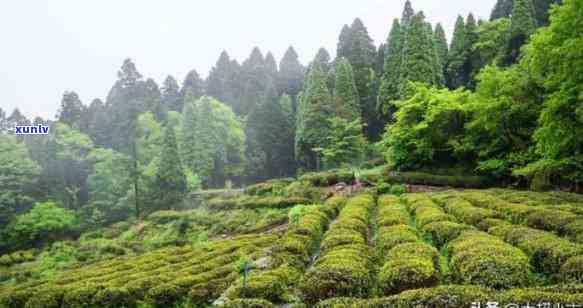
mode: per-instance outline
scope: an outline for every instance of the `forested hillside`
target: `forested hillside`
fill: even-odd
[[[169,74],[161,84],[142,75],[131,58],[124,61],[107,96],[83,103],[75,91],[64,92],[56,119],[27,118],[18,110],[0,110],[0,307],[193,307],[213,305],[239,307],[269,307],[282,304],[328,307],[441,306],[470,307],[471,302],[525,302],[583,303],[583,241],[582,237],[583,189],[583,0],[498,0],[488,21],[459,15],[451,39],[440,23],[431,24],[424,13],[407,0],[400,18],[387,22],[388,38],[377,47],[359,17],[340,29],[334,59],[324,47],[316,51],[312,62],[303,64],[292,46],[279,61],[268,51],[256,46],[241,64],[223,51],[205,79],[193,68],[180,82]],[[48,135],[15,135],[17,125],[48,125]]]

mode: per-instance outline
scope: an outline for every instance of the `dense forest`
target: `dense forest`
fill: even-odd
[[[56,119],[27,118],[18,110],[0,110],[0,255],[46,247],[44,263],[20,278],[8,269],[3,277],[0,266],[0,281],[22,282],[34,278],[46,278],[75,262],[88,261],[57,243],[82,240],[90,232],[151,219],[165,222],[165,215],[191,209],[193,194],[234,192],[241,187],[267,188],[272,193],[279,188],[286,197],[297,198],[288,205],[304,204],[318,196],[322,173],[338,179],[323,182],[377,186],[377,190],[401,194],[407,188],[382,182],[390,177],[401,183],[471,187],[501,187],[538,191],[583,192],[583,0],[498,0],[488,20],[477,20],[473,14],[458,16],[452,38],[448,39],[442,25],[429,23],[424,13],[407,0],[400,18],[388,23],[391,32],[383,45],[375,46],[363,21],[358,18],[340,29],[335,59],[322,47],[310,63],[302,64],[292,46],[278,62],[272,54],[255,47],[241,64],[223,51],[205,80],[193,68],[180,84],[174,76],[167,76],[161,85],[142,75],[132,59],[125,60],[117,73],[117,78],[106,97],[83,103],[75,91],[64,92]],[[257,212],[253,222],[259,228],[294,217],[305,208],[295,207],[290,211]],[[50,125],[49,135],[18,135],[13,132],[15,125]],[[191,234],[195,242],[208,241],[208,237],[237,231],[228,228],[212,231],[208,228]],[[305,180],[292,187],[264,184],[290,182],[299,177]],[[138,254],[169,244],[145,245],[132,253]],[[251,219],[247,212],[239,212],[231,223]],[[130,246],[107,246],[110,251],[127,253]],[[305,285],[306,300],[327,298],[310,294],[310,284]],[[510,245],[502,245],[500,254],[517,253]],[[193,227],[181,220],[175,223],[176,229]],[[480,243],[492,241],[485,235],[474,235]],[[480,198],[470,194],[467,199],[482,206]],[[374,204],[361,196],[352,203]],[[528,286],[528,282],[509,282],[510,286]],[[4,258],[4,266],[18,263]],[[213,220],[207,213],[197,218]],[[94,256],[89,261],[108,259]],[[350,207],[350,200],[340,215]]]

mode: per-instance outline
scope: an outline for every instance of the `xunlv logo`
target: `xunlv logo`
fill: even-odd
[[[20,135],[27,135],[40,134],[44,135],[48,134],[49,130],[49,126],[41,125],[40,124],[36,126],[15,126],[15,134]]]

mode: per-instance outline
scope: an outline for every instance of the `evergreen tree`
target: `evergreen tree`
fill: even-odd
[[[30,120],[23,115],[18,108],[15,108],[8,118],[6,118],[6,124],[9,129],[13,131],[14,130],[16,125],[30,125]]]
[[[236,106],[233,108],[236,113],[242,115],[247,115],[261,99],[261,97],[266,90],[266,85],[272,81],[271,78],[274,78],[277,73],[277,67],[274,59],[271,56],[271,67],[268,69],[268,65],[259,48],[255,47],[248,59],[244,61],[241,67],[241,81],[243,86],[240,100],[241,100],[240,106]]]
[[[361,114],[358,91],[356,87],[352,66],[346,58],[340,58],[335,67],[335,77],[334,100],[339,113],[341,116],[349,121],[357,120],[361,120]]]
[[[86,111],[86,115],[84,120],[86,127],[85,133],[89,135],[96,146],[100,147],[104,147],[108,144],[109,132],[109,128],[103,123],[107,123],[108,116],[105,104],[99,99],[94,99],[89,106]]]
[[[384,72],[384,63],[386,52],[387,46],[385,43],[381,43],[378,48],[376,54],[375,66],[374,69],[377,76],[382,76]]]
[[[458,88],[464,85],[464,66],[466,57],[465,52],[466,51],[465,42],[466,29],[463,17],[458,16],[455,26],[452,41],[450,46],[446,70],[446,81],[449,88],[454,89]]]
[[[533,34],[536,28],[536,22],[533,15],[534,10],[533,7],[532,0],[514,0],[514,4],[511,18],[510,35],[507,55],[504,64],[509,65],[514,64],[518,59],[520,55],[520,49],[527,41],[531,34]]]
[[[176,80],[172,75],[168,75],[164,81],[161,93],[162,99],[162,103],[168,111],[176,111],[181,112],[183,103],[182,98],[180,92],[180,88]]]
[[[496,19],[509,17],[512,13],[513,4],[513,0],[497,0],[496,4],[491,13],[490,20],[492,21]]]
[[[267,76],[267,80],[268,78],[269,82],[275,83],[277,79],[278,73],[278,69],[276,61],[272,53],[268,52],[265,57],[265,61],[264,66],[265,64],[265,69]]]
[[[292,175],[288,172],[293,166],[293,145],[290,141],[293,140],[292,127],[288,117],[280,104],[276,89],[273,85],[268,85],[268,88],[264,94],[262,100],[250,113],[247,120],[246,130],[247,140],[248,174],[252,176],[254,180],[259,180]]]
[[[435,30],[433,35],[434,43],[436,47],[438,55],[438,58],[443,68],[445,68],[445,65],[447,61],[448,55],[448,45],[445,32],[441,24],[442,23],[437,23]]]
[[[338,42],[337,59],[344,57],[348,60],[351,65],[354,72],[354,78],[358,92],[361,106],[363,121],[367,124],[366,128],[366,135],[372,139],[376,138],[381,129],[376,112],[376,97],[375,74],[374,70],[376,63],[376,48],[373,43],[373,41],[370,37],[366,28],[360,19],[356,18],[350,27],[343,28],[340,38],[342,41]]]
[[[406,28],[408,24],[415,14],[415,11],[413,10],[411,2],[408,0],[405,2],[405,6],[402,14],[401,21],[401,25],[405,28]]]
[[[72,127],[76,128],[80,128],[81,124],[81,120],[84,112],[85,111],[85,107],[79,98],[76,92],[72,91],[70,92],[66,91],[63,95],[60,108],[57,117],[58,120]]]
[[[180,92],[180,96],[184,102],[185,97],[190,96],[196,99],[202,97],[205,93],[205,86],[204,82],[200,77],[197,71],[193,69],[186,76],[183,83]],[[176,111],[182,112],[182,109]]]
[[[403,87],[407,87],[409,82],[420,82],[430,84],[435,84],[434,64],[436,59],[436,55],[432,37],[429,35],[427,25],[425,21],[425,17],[421,11],[412,17],[407,28],[407,39],[403,48],[403,68],[401,71],[401,91],[403,91]]]
[[[478,69],[474,68],[477,64],[476,58],[473,51],[475,45],[479,39],[478,32],[478,28],[474,17],[471,12],[467,17],[465,26],[464,47],[465,61],[464,65],[463,74],[464,86],[472,89],[475,87],[474,76],[471,74]]]
[[[294,111],[296,107],[296,98],[303,86],[304,78],[304,67],[299,63],[298,56],[294,49],[290,45],[280,62],[278,76],[278,94],[286,94],[290,96],[294,103]]]
[[[160,164],[159,164],[156,176],[156,185],[159,189],[159,194],[158,203],[160,208],[170,209],[181,203],[187,191],[186,178],[181,162],[174,130],[171,128],[167,128],[164,133],[162,151],[160,155]]]
[[[166,117],[166,114],[168,111],[166,107],[162,102],[161,91],[157,84],[152,78],[148,78],[144,85],[144,91],[143,98],[145,109],[144,111],[148,111],[155,115],[158,121],[164,121]]]
[[[329,125],[328,119],[335,116],[337,110],[334,107],[331,96],[326,83],[326,76],[315,60],[309,70],[307,80],[301,98],[296,120],[297,126],[296,130],[295,147],[296,158],[303,166],[309,170],[319,169],[320,165],[320,158],[314,150],[315,148],[322,147],[325,143]]]
[[[347,57],[350,54],[351,50],[352,33],[351,29],[348,25],[344,24],[342,29],[341,30],[338,41],[337,46],[337,55],[336,53],[337,58]]]
[[[241,109],[239,105],[240,103],[237,98],[238,94],[235,82],[240,72],[240,68],[238,64],[235,60],[231,61],[226,51],[223,51],[214,67],[211,70],[206,81],[206,94],[219,100],[226,103],[228,105],[237,110]],[[237,87],[241,88],[238,84]]]
[[[323,72],[326,73],[331,69],[331,59],[330,55],[326,49],[322,47],[318,51],[312,63],[318,65]]]
[[[393,110],[393,102],[400,97],[399,91],[400,79],[401,75],[400,72],[402,61],[402,47],[403,37],[400,24],[398,19],[394,19],[392,27],[389,36],[387,39],[387,46],[384,64],[384,72],[380,86],[377,107],[383,115],[389,115],[385,122],[390,121],[390,115]]]

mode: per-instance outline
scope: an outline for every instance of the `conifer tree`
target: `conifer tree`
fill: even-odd
[[[405,2],[405,6],[402,14],[401,21],[401,25],[405,28],[406,28],[409,22],[415,14],[415,12],[412,7],[410,0],[408,0]]]
[[[303,86],[304,78],[304,68],[299,61],[296,51],[290,45],[280,62],[278,76],[278,94],[280,95],[285,93],[291,97],[294,103],[294,111],[296,107],[296,98]]]
[[[252,51],[248,59],[244,61],[241,67],[241,80],[242,90],[240,100],[240,104],[233,107],[234,112],[241,115],[247,115],[261,99],[263,93],[265,93],[267,84],[272,82],[271,78],[274,78],[275,74],[277,74],[277,69],[275,61],[272,56],[271,64],[272,68],[269,68],[267,63],[259,48],[255,47]]]
[[[441,24],[442,23],[437,23],[435,30],[433,34],[434,43],[436,47],[438,55],[439,60],[442,66],[445,67],[448,55],[448,45],[445,32]]]
[[[187,190],[186,177],[181,162],[174,130],[170,127],[167,127],[164,133],[162,151],[160,155],[160,161],[156,175],[156,185],[159,189],[159,197],[157,201],[159,208],[171,209],[182,202]]]
[[[386,121],[390,120],[390,114],[392,110],[392,103],[400,97],[399,91],[400,79],[401,75],[400,72],[402,61],[402,49],[403,37],[400,24],[398,19],[394,19],[392,27],[388,38],[387,39],[387,46],[384,64],[384,72],[380,86],[377,107],[381,112],[382,114],[389,115],[389,119]]]
[[[510,38],[507,54],[504,64],[509,65],[513,64],[518,60],[520,53],[520,49],[527,41],[530,35],[533,34],[536,29],[536,22],[533,15],[534,11],[533,7],[532,0],[514,0],[514,4],[511,17]]]
[[[434,35],[435,35],[433,31],[432,26],[429,22],[425,22],[426,30],[427,39],[431,45],[433,75],[432,82],[435,86],[441,87],[444,83],[444,74],[442,62],[441,63],[440,58],[436,42],[435,44]]]
[[[265,68],[265,72],[267,76],[268,82],[276,84],[275,83],[277,79],[278,71],[277,63],[272,53],[268,52],[265,57],[265,62],[264,64]],[[267,86],[266,89],[268,88]]]
[[[329,124],[328,119],[334,116],[336,112],[331,96],[326,83],[326,76],[320,67],[318,63],[314,61],[309,70],[307,81],[302,94],[298,110],[295,146],[296,160],[300,161],[308,170],[318,169],[320,165],[320,159],[314,149],[323,146],[325,142]]]
[[[240,68],[238,64],[235,60],[231,60],[227,52],[223,51],[220,56],[215,65],[211,70],[206,81],[206,95],[213,97],[237,110],[240,110],[240,103],[238,100],[239,94],[236,90],[240,90],[240,85],[235,84],[236,79],[240,73]]]
[[[64,123],[70,126],[75,128],[80,129],[81,124],[81,120],[85,110],[85,107],[79,98],[76,92],[72,91],[70,92],[66,91],[63,95],[60,108],[57,117],[59,121]]]
[[[492,21],[496,19],[510,17],[512,10],[513,4],[513,0],[497,0],[497,1],[491,13],[490,20]]]
[[[361,118],[361,112],[358,92],[354,78],[352,66],[346,58],[340,58],[335,67],[335,77],[334,100],[335,103],[341,116],[349,121],[352,121]]]
[[[474,89],[475,83],[473,79],[472,73],[479,70],[474,66],[478,65],[475,57],[473,53],[473,49],[474,45],[478,42],[479,38],[478,31],[478,27],[475,18],[471,12],[467,17],[465,26],[464,47],[465,60],[463,73],[464,77],[464,86]]]
[[[331,62],[330,64],[331,58],[329,52],[323,47],[318,50],[318,51],[312,63],[315,64],[320,67],[320,68],[325,74],[329,71],[331,67]]]
[[[425,21],[425,17],[421,11],[412,17],[407,28],[407,39],[403,51],[403,68],[401,71],[401,91],[408,86],[408,82],[421,82],[431,84],[435,84],[434,73],[434,66],[436,55],[432,39],[428,32],[427,25]]]
[[[455,26],[452,41],[450,46],[446,68],[446,80],[447,84],[450,89],[455,89],[464,85],[464,77],[463,72],[466,57],[465,52],[466,51],[465,42],[466,29],[464,20],[462,16],[458,16]]]
[[[378,118],[376,110],[376,100],[377,90],[375,84],[375,74],[374,70],[376,63],[376,48],[368,33],[368,31],[360,19],[356,18],[353,22],[350,27],[344,27],[340,36],[340,40],[338,44],[337,59],[344,57],[348,60],[351,65],[354,72],[354,78],[358,92],[361,106],[363,122],[367,123],[366,130],[366,135],[373,140],[382,128],[378,124]]]
[[[180,95],[183,101],[184,101],[187,96],[191,96],[192,98],[197,99],[205,95],[205,86],[204,82],[199,75],[197,71],[193,69],[186,76],[183,82],[182,87],[180,90]],[[183,111],[181,109],[179,112]]]
[[[162,100],[162,104],[166,107],[167,110],[181,112],[183,103],[182,98],[180,94],[180,89],[178,83],[174,77],[169,74],[164,81],[161,91]]]

